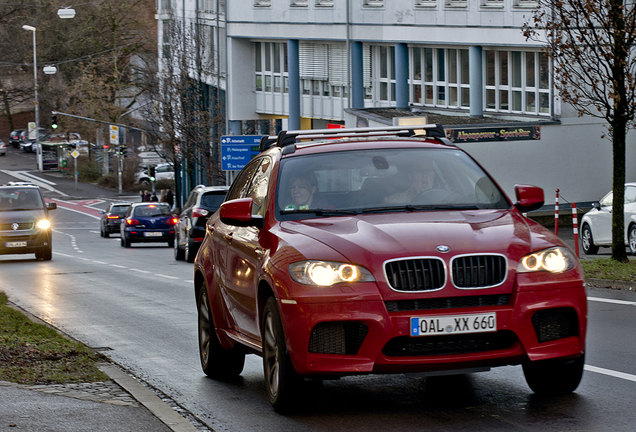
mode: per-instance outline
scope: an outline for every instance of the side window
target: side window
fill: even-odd
[[[613,196],[613,192],[611,192],[601,199],[600,204],[602,207],[611,206],[612,206]]]
[[[194,203],[196,199],[196,191],[192,191],[194,192],[191,192],[187,200],[184,205],[184,209],[187,208],[191,207]]]
[[[243,168],[233,182],[227,196],[227,200],[230,200],[248,197],[251,181],[260,164],[261,159],[253,159],[247,166]]]
[[[271,173],[272,162],[269,157],[263,157],[261,163],[256,171],[247,196],[253,199],[252,215],[259,215],[263,216],[265,215],[267,200],[267,194],[269,185],[269,181]]]
[[[625,204],[628,204],[636,202],[636,187],[631,186],[627,186],[625,190],[625,199],[624,197]]]

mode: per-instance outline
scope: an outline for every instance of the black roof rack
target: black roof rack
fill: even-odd
[[[342,129],[325,129],[303,130],[282,131],[276,136],[265,136],[261,139],[260,148],[261,152],[274,145],[282,148],[288,146],[295,144],[298,140],[311,140],[362,137],[387,136],[398,136],[402,137],[421,136],[426,136],[434,138],[447,145],[454,145],[446,137],[445,130],[441,124],[425,124],[421,125],[411,125],[379,127],[354,128]]]

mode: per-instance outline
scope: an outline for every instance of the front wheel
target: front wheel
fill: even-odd
[[[630,252],[632,255],[636,255],[636,225],[632,225],[629,229],[628,239]]]
[[[184,257],[185,261],[189,263],[193,263],[196,256],[196,252],[194,247],[192,245],[192,241],[188,238],[186,238],[186,240],[184,244]]]
[[[587,224],[583,226],[581,235],[583,252],[587,255],[593,255],[597,254],[599,247],[594,245],[593,239],[590,227]]]
[[[287,412],[296,408],[299,400],[303,379],[298,375],[293,366],[286,348],[285,338],[277,305],[274,297],[270,297],[266,302],[263,314],[262,331],[263,363],[267,394],[271,404],[275,411],[281,413]]]
[[[198,299],[198,336],[200,359],[203,372],[208,376],[219,379],[236,377],[243,371],[245,359],[245,351],[239,346],[228,349],[222,347],[217,337],[214,324],[207,290],[207,286],[203,284],[200,289]]]
[[[577,388],[582,378],[584,367],[584,355],[577,358],[564,360],[562,359],[537,361],[528,361],[523,364],[523,371],[528,385],[534,392],[540,395],[562,395],[571,393]]]

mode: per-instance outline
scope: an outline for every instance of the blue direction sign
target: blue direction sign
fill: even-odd
[[[241,170],[253,157],[259,153],[259,147],[262,135],[235,135],[233,136],[221,136],[221,143],[222,171]]]

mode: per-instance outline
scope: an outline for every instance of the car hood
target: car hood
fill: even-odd
[[[349,261],[373,269],[383,269],[383,263],[388,260],[411,257],[440,257],[448,267],[451,259],[459,255],[474,254],[498,254],[507,256],[509,270],[515,269],[520,259],[528,253],[558,245],[565,246],[560,240],[544,227],[524,217],[514,209],[498,210],[412,212],[362,215],[354,217],[338,217],[282,222],[283,240],[307,259],[331,259],[324,256],[325,246],[340,254]],[[299,233],[302,237],[293,239]],[[376,281],[382,276],[376,274]]]

